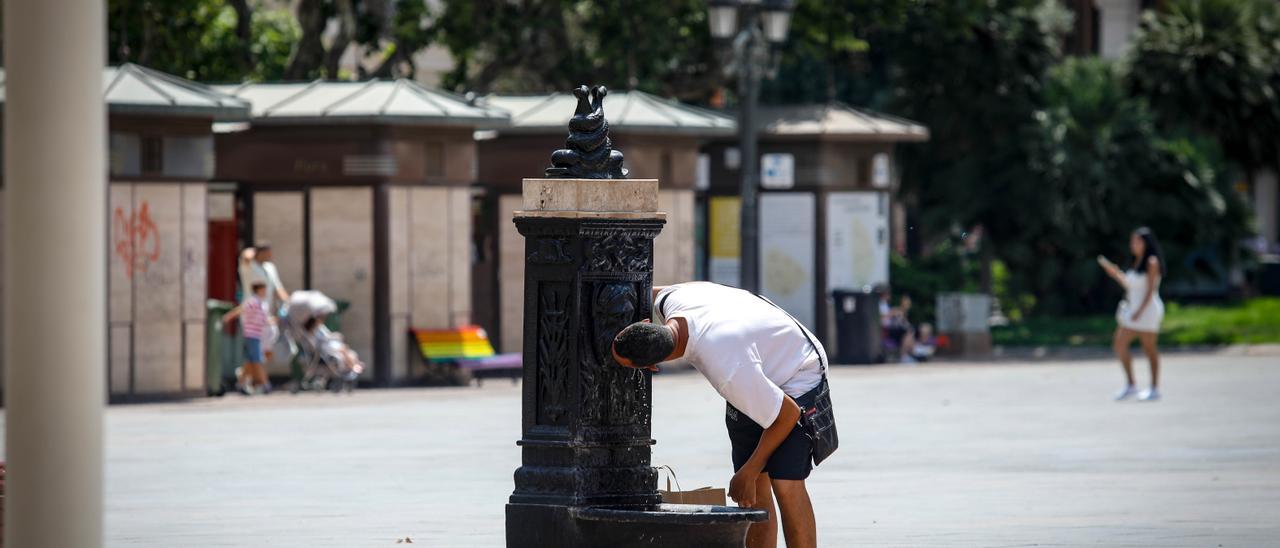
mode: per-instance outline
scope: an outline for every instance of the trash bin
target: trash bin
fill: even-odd
[[[879,305],[879,294],[867,288],[862,290],[836,289],[832,292],[834,306],[836,355],[834,362],[842,364],[870,364],[882,361],[882,347]]]
[[[1261,295],[1274,296],[1280,296],[1280,256],[1265,256],[1260,259],[1258,278],[1258,290]]]
[[[350,308],[351,304],[349,301],[334,299],[337,308],[335,312],[327,315],[324,324],[331,332],[340,332],[341,323],[340,318],[344,312]]]
[[[225,391],[225,379],[234,377],[234,373],[240,354],[236,351],[240,348],[238,330],[227,332],[221,320],[222,316],[234,308],[234,303],[210,298],[206,303],[207,311],[206,371],[206,390],[209,395],[215,396],[222,395]]]

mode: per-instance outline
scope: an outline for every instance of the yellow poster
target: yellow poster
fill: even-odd
[[[740,218],[741,200],[737,197],[711,197],[710,202],[709,221],[710,229],[710,256],[716,258],[731,258],[736,259],[740,257]]]
[[[711,197],[709,203],[708,223],[709,227],[709,267],[708,276],[711,281],[727,285],[736,286],[740,284],[740,216],[741,200],[737,197]]]

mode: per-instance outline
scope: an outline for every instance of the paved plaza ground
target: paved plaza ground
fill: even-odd
[[[840,367],[832,377],[843,448],[811,478],[822,546],[1280,546],[1280,357],[1185,354],[1167,358],[1163,403],[1110,402],[1122,376],[1112,361]],[[519,388],[505,381],[490,381],[481,388],[366,390],[351,396],[285,394],[111,407],[107,414],[107,546],[217,546],[344,547],[389,546],[408,536],[419,546],[502,546],[504,506],[519,459]],[[675,466],[685,487],[727,484],[730,474],[721,400],[696,373],[663,374],[655,379],[654,463]]]

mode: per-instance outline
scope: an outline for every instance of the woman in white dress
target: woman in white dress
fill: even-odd
[[[1151,376],[1151,387],[1137,395],[1140,401],[1152,401],[1161,398],[1158,388],[1159,362],[1157,342],[1160,325],[1164,314],[1164,306],[1158,292],[1160,281],[1165,270],[1158,243],[1150,229],[1144,227],[1133,231],[1130,240],[1130,249],[1134,257],[1131,267],[1124,271],[1102,256],[1098,256],[1098,262],[1110,277],[1116,280],[1126,291],[1126,297],[1119,305],[1116,315],[1118,325],[1114,336],[1113,347],[1123,366],[1127,384],[1115,397],[1116,401],[1124,400],[1136,394],[1130,347],[1135,338],[1139,339],[1150,364]]]

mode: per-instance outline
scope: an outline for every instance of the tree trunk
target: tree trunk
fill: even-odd
[[[250,72],[256,63],[252,49],[252,9],[248,4],[248,0],[228,0],[228,2],[235,11],[237,16],[236,34],[240,51],[238,57],[241,73],[246,74]]]
[[[353,41],[356,29],[356,18],[352,0],[339,0],[335,1],[339,26],[339,31],[328,51],[325,63],[326,79],[334,80],[339,78],[340,62],[349,45]]]
[[[989,236],[984,229],[983,240],[979,243],[980,249],[980,288],[983,293],[994,296],[993,271],[992,273],[994,258],[994,247]]]
[[[382,63],[370,73],[367,76],[372,79],[384,79],[398,77],[395,69],[399,61],[403,60],[408,61],[412,64],[411,60],[406,56],[402,50],[397,49],[392,55],[384,59]]]
[[[297,6],[297,18],[301,31],[301,36],[285,71],[284,80],[299,80],[310,79],[315,72],[323,67],[325,56],[325,50],[321,38],[327,21],[323,12],[323,0],[300,0]]]
[[[827,61],[826,80],[826,95],[825,99],[828,104],[836,102],[836,52],[834,42],[834,23],[836,14],[831,12],[834,3],[828,2],[827,8],[828,8],[826,31]]]

